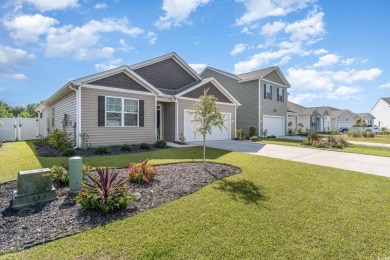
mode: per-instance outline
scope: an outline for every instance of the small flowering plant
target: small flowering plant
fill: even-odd
[[[145,183],[149,183],[154,180],[156,175],[158,174],[157,169],[158,171],[158,168],[152,164],[148,164],[148,160],[144,160],[144,161],[138,164],[130,164],[127,171],[130,181],[131,182],[141,184]]]

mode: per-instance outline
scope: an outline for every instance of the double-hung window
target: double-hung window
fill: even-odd
[[[277,101],[285,102],[284,101],[284,89],[282,88],[277,88]]]
[[[272,86],[268,84],[264,84],[264,99],[267,99],[272,100]]]
[[[139,126],[139,103],[137,99],[120,98],[114,97],[106,97],[106,126],[126,127],[129,126]]]

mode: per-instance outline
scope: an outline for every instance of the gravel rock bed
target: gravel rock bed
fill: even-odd
[[[82,208],[74,202],[68,194],[69,188],[65,187],[57,187],[58,200],[49,203],[30,206],[17,210],[13,210],[10,205],[12,198],[12,193],[16,186],[16,181],[0,184],[0,209],[1,213],[0,226],[0,254],[7,251],[30,247],[77,233],[101,225],[105,225],[113,221],[134,215],[192,193],[212,182],[241,172],[239,168],[223,164],[207,163],[206,170],[204,170],[201,163],[178,163],[178,164],[159,165],[159,174],[154,182],[150,184],[130,184],[130,192],[141,192],[141,200],[133,202],[124,211],[108,214],[103,214],[96,211],[88,211]],[[120,169],[124,174],[127,169]]]
[[[113,145],[115,146],[107,146],[109,151],[110,152],[104,155],[132,154],[131,153],[147,152],[169,148],[170,147],[162,148],[158,148],[153,145],[152,144],[150,149],[142,149],[141,150],[140,145],[132,145],[133,149],[130,151],[124,151],[122,150],[122,146],[118,145]],[[35,149],[38,155],[38,156],[47,157],[57,157],[62,156],[62,152],[54,148],[49,144],[44,142],[34,142]],[[101,156],[101,154],[95,154],[95,152],[96,148],[87,148],[86,150],[78,148],[74,150],[76,151],[75,156]]]

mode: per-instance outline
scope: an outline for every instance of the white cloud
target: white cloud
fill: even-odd
[[[309,102],[318,97],[316,94],[306,93],[301,93],[303,94],[298,94],[294,96],[288,97],[289,101],[293,102],[294,103],[299,104],[304,101],[305,101]]]
[[[332,99],[347,99],[354,96],[351,95],[358,93],[363,91],[362,90],[360,87],[356,87],[340,86],[334,91],[330,93],[328,93],[327,98]]]
[[[278,21],[273,22],[275,23],[268,23],[263,26],[261,30],[261,34],[268,36],[272,36],[276,34],[280,31],[284,29],[286,25],[285,23]]]
[[[313,69],[298,69],[290,68],[287,70],[288,74],[287,79],[294,88],[295,89],[316,89],[324,91],[332,91],[334,84],[332,80],[329,76],[318,71]]]
[[[286,64],[290,61],[291,57],[290,56],[286,56],[284,57],[280,60],[279,65],[283,65]]]
[[[188,65],[198,73],[200,73],[208,66],[205,64],[190,64]]]
[[[7,46],[0,45],[0,68],[9,66],[12,67],[18,65],[28,65],[32,63],[36,59],[34,55],[30,54],[29,54],[25,51],[21,49],[17,49]]]
[[[162,8],[165,12],[165,16],[160,16],[158,20],[154,24],[160,29],[168,29],[173,26],[175,27],[179,26],[184,23],[188,23],[188,18],[192,12],[195,12],[198,7],[207,4],[210,0],[185,0],[187,1],[179,0],[163,0]]]
[[[234,48],[231,52],[230,55],[234,56],[240,53],[241,53],[246,50],[247,46],[246,44],[236,44]]]
[[[157,34],[153,32],[149,31],[146,36],[146,40],[147,39],[149,40],[149,44],[152,45],[156,44],[157,40]]]
[[[324,14],[323,12],[316,13],[318,12],[313,11],[309,13],[309,14],[306,18],[287,25],[285,29],[285,33],[291,33],[290,39],[293,41],[308,41],[312,43],[318,40],[325,32],[325,28],[323,20]]]
[[[330,73],[333,79],[340,82],[345,83],[352,83],[358,81],[364,80],[366,81],[370,81],[381,75],[382,71],[378,68],[370,68],[372,69],[364,70],[344,70],[331,73]]]
[[[328,51],[322,48],[322,49],[315,50],[313,53],[316,55],[327,54],[328,52]]]
[[[96,9],[106,9],[107,8],[107,4],[105,3],[98,3],[93,7]]]
[[[351,63],[353,63],[357,60],[354,58],[346,58],[341,61],[343,65],[349,66],[353,64]]]
[[[133,46],[129,46],[125,41],[124,39],[121,39],[120,38],[119,43],[122,47],[120,49],[121,51],[125,51],[126,52],[130,50],[134,50],[134,47]]]
[[[58,24],[57,20],[52,18],[43,16],[40,14],[33,15],[24,15],[16,17],[11,20],[4,20],[3,24],[8,31],[10,31],[10,35],[13,39],[18,40],[25,42],[33,42],[37,41],[39,36],[46,33],[53,25]]]
[[[119,64],[123,62],[122,59],[113,59],[115,60],[111,60],[106,63],[101,63],[95,64],[95,69],[98,71],[103,71],[107,70],[112,69],[119,66]]]
[[[246,25],[241,31],[241,33],[249,35],[254,35],[254,33],[250,31],[248,27]]]
[[[25,0],[23,1],[33,5],[38,9],[41,11],[58,10],[77,7],[78,5],[78,0]]]
[[[13,73],[11,74],[0,74],[0,78],[8,78],[21,81],[29,81],[31,80],[24,75],[19,73]]]
[[[64,26],[59,28],[51,28],[47,34],[46,51],[46,55],[51,57],[58,56],[66,56],[71,55],[78,59],[89,59],[105,57],[110,57],[114,51],[113,48],[107,47],[97,47],[102,33],[119,32],[132,37],[136,37],[144,31],[138,27],[130,27],[126,18],[120,19],[115,19],[111,18],[109,19],[104,19],[100,21],[92,20],[80,27],[74,27],[71,25]]]
[[[242,17],[236,19],[236,24],[241,25],[250,24],[264,18],[272,16],[284,16],[291,12],[307,7],[308,3],[314,2],[316,0],[290,0],[286,1],[280,0],[236,0],[236,2],[242,3],[246,6],[246,11]]]
[[[381,89],[385,89],[390,88],[390,82],[383,84],[378,87]]]
[[[335,54],[326,54],[326,55],[319,57],[319,58],[318,62],[313,65],[315,67],[321,67],[328,66],[336,64],[339,60],[339,56]]]

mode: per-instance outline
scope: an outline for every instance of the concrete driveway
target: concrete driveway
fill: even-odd
[[[306,148],[294,147],[278,145],[253,143],[245,141],[240,141],[229,140],[225,141],[207,141],[206,146],[226,150],[276,158],[317,165],[325,166],[354,171],[377,175],[381,176],[390,177],[390,157],[386,157],[374,156],[341,152],[328,151]],[[202,145],[202,142],[192,142],[193,145]]]

